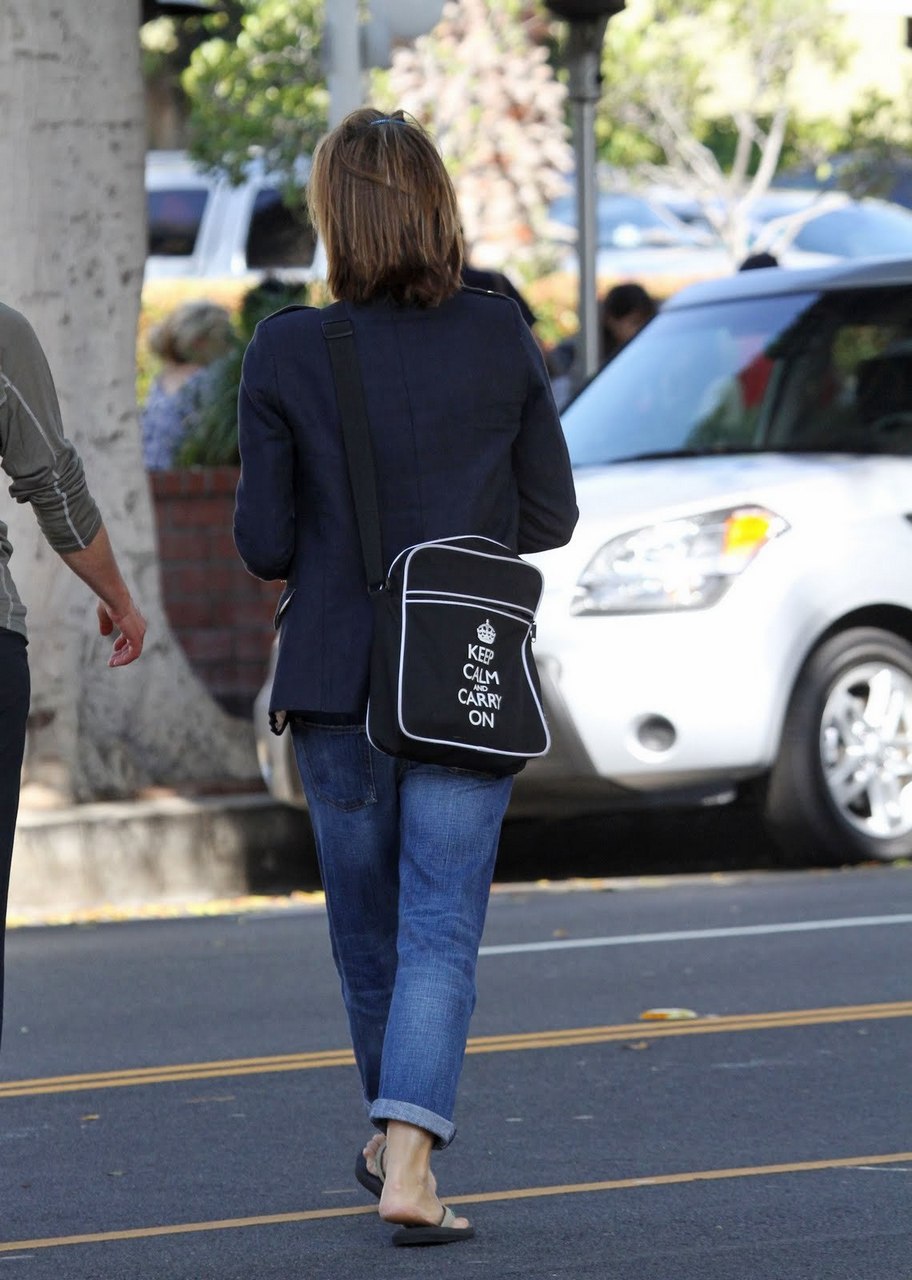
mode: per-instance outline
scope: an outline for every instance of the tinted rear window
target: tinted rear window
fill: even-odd
[[[284,203],[280,192],[273,188],[264,188],[257,193],[252,214],[246,249],[248,268],[258,268],[308,266],[312,263],[315,250],[315,235],[301,201],[298,207],[292,208]]]
[[[170,256],[190,256],[194,251],[208,196],[206,189],[196,187],[155,190],[147,193],[148,251],[149,255]]]

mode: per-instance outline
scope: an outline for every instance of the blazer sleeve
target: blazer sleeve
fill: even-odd
[[[547,550],[564,545],[569,541],[578,519],[575,491],[568,451],[543,358],[531,332],[516,312],[520,339],[529,368],[528,390],[522,413],[521,427],[513,447],[513,465],[518,487],[520,508],[518,534],[518,550],[520,554]]]
[[[265,580],[286,579],[292,562],[295,542],[294,477],[294,447],[292,431],[283,413],[278,389],[274,358],[267,327],[260,323],[244,356],[238,403],[238,424],[241,465],[234,519],[234,541],[242,560],[251,573]]]

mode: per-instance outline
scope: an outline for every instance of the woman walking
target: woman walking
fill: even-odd
[[[374,750],[365,735],[371,612],[330,361],[318,310],[296,306],[260,323],[245,358],[239,405],[241,468],[234,537],[247,567],[260,578],[286,580],[279,611],[279,650],[270,706],[275,731],[290,728],[315,835],[326,897],[330,934],[369,1118],[379,1131],[358,1157],[355,1175],[379,1200],[380,1216],[399,1227],[392,1240],[405,1246],[470,1238],[473,1227],[440,1204],[430,1164],[432,1151],[452,1142],[456,1093],[475,996],[475,971],[501,826],[513,779],[396,759]],[[514,300],[461,287],[462,244],[455,193],[432,139],[411,119],[366,108],[349,115],[316,149],[309,186],[311,211],[326,248],[329,285],[354,329],[374,452],[386,564],[406,547],[431,539],[474,533],[500,541],[521,553],[555,548],[569,541],[577,516],[570,466],[542,357]]]

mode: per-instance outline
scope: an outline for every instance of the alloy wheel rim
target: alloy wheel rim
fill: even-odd
[[[820,751],[822,767],[829,794],[842,819],[869,838],[883,841],[901,837],[912,831],[912,677],[906,670],[888,661],[871,661],[851,668],[840,677],[828,695],[821,720]]]

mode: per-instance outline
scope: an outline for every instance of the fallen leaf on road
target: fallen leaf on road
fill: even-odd
[[[694,1019],[699,1016],[696,1011],[684,1008],[667,1007],[669,1008],[652,1008],[640,1013],[640,1020],[681,1020]]]

